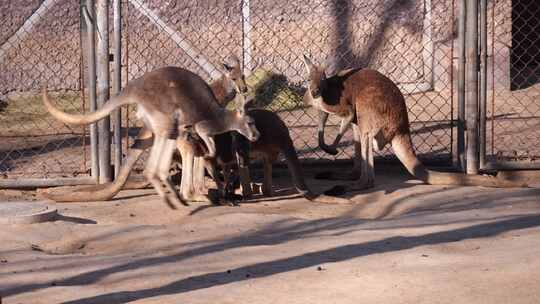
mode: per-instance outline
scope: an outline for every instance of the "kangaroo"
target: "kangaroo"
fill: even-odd
[[[59,202],[105,201],[113,198],[121,189],[125,189],[128,178],[136,162],[142,155],[144,151],[152,146],[152,134],[149,129],[143,127],[129,150],[127,158],[114,182],[100,185],[67,187],[58,187],[53,189],[39,192],[44,197]],[[181,187],[181,197],[186,201],[208,201],[207,197],[194,191],[192,177],[192,170],[195,169],[195,176],[204,174],[204,167],[196,162],[201,159],[196,159],[194,168],[194,159],[195,155],[200,156],[200,147],[193,142],[192,137],[179,136],[177,139],[177,147],[182,156],[183,165]],[[245,92],[247,87],[242,72],[240,62],[237,57],[231,56],[223,65],[225,71],[222,76],[209,84],[211,90],[216,98],[217,102],[224,107],[230,102],[236,98],[237,90]],[[140,182],[136,183],[131,183],[130,188],[142,188],[147,186],[149,182]]]
[[[382,74],[372,69],[350,69],[331,77],[327,78],[324,69],[312,63],[310,59],[304,55],[304,62],[308,75],[308,88],[304,96],[304,102],[319,110],[320,116],[318,128],[319,140],[324,150],[332,152],[349,125],[353,127],[355,154],[353,172],[346,176],[335,174],[329,174],[327,178],[348,179],[359,179],[357,185],[348,190],[361,190],[372,187],[374,183],[374,173],[373,150],[380,150],[390,143],[397,157],[411,174],[425,183],[437,185],[458,185],[500,187],[527,187],[523,184],[480,175],[468,175],[460,173],[439,172],[426,169],[416,156],[411,139],[407,109],[404,97],[398,87],[388,78]],[[343,118],[338,136],[332,145],[328,148],[324,143],[324,128],[328,114],[334,114]]]
[[[46,88],[43,92],[43,100],[48,111],[56,118],[65,123],[74,124],[89,124],[97,121],[105,117],[118,107],[128,104],[137,104],[137,115],[152,132],[154,136],[154,140],[144,174],[161,198],[172,208],[175,204],[187,204],[175,190],[168,176],[172,156],[176,146],[175,140],[182,131],[184,125],[191,125],[205,143],[208,149],[208,156],[213,157],[215,153],[214,135],[233,130],[237,131],[253,141],[260,137],[252,119],[241,111],[230,111],[219,106],[210,88],[202,78],[187,70],[177,67],[165,67],[145,74],[141,77],[132,81],[123,89],[119,95],[110,99],[103,108],[87,115],[68,114],[54,107],[47,96]],[[161,183],[165,185],[168,195],[163,191]]]
[[[284,156],[294,184],[298,192],[303,196],[309,200],[326,203],[336,203],[351,202],[340,198],[313,193],[306,184],[300,163],[288,129],[286,125],[276,113],[261,109],[252,109],[247,112],[249,116],[254,119],[256,128],[259,132],[260,136],[258,140],[250,142],[243,136],[233,131],[217,135],[216,141],[220,156],[219,161],[221,165],[229,165],[238,158],[238,164],[239,168],[248,168],[249,160],[263,158],[264,177],[262,190],[264,196],[273,196],[272,181],[272,163],[276,161],[281,152]],[[250,196],[251,190],[249,176],[249,172],[240,175],[244,196]],[[227,178],[225,178],[225,185],[217,188],[228,189]]]

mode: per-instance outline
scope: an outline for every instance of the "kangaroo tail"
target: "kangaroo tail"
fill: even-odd
[[[284,154],[286,161],[288,167],[292,177],[294,184],[296,188],[302,196],[311,201],[322,203],[337,204],[348,204],[352,202],[348,199],[321,194],[316,194],[312,192],[306,184],[300,163],[298,159],[296,151],[292,142],[289,137],[289,139],[282,149],[282,153]]]
[[[97,121],[104,118],[117,108],[123,105],[131,103],[130,99],[120,95],[112,98],[101,108],[94,112],[86,114],[69,114],[62,111],[53,105],[50,100],[48,96],[46,88],[43,88],[42,96],[44,104],[47,110],[57,119],[65,123],[77,125],[86,125]]]
[[[301,166],[297,156],[297,154],[293,144],[289,137],[286,141],[282,143],[282,147],[281,152],[283,153],[294,184],[297,189],[304,197],[311,196],[311,192],[305,182]]]
[[[54,191],[39,193],[44,197],[59,202],[77,202],[100,201],[107,201],[111,199],[122,189],[128,189],[126,188],[136,189],[143,188],[148,185],[148,181],[142,182],[128,182],[128,179],[133,167],[144,151],[147,148],[151,145],[151,137],[143,138],[140,135],[130,149],[126,162],[122,167],[118,175],[115,179],[113,183],[109,183],[100,185],[68,187],[53,188]]]
[[[437,185],[451,185],[474,186],[494,187],[501,188],[523,187],[527,187],[526,184],[513,181],[500,179],[495,177],[478,175],[470,175],[461,173],[447,172],[441,172],[429,170],[420,162],[414,152],[410,136],[408,133],[396,135],[392,141],[392,146],[395,153],[398,158],[404,165],[410,174],[428,184]]]

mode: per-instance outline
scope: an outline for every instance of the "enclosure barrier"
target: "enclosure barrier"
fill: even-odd
[[[6,16],[0,35],[0,76],[0,135],[2,142],[0,153],[0,186],[39,186],[102,182],[110,180],[117,172],[140,123],[134,119],[132,106],[112,114],[112,129],[106,121],[99,126],[75,127],[59,123],[44,110],[39,93],[45,84],[57,105],[69,112],[92,111],[106,101],[112,78],[113,94],[117,94],[126,82],[154,69],[168,65],[182,66],[210,81],[220,76],[222,62],[231,54],[242,59],[248,83],[255,92],[256,106],[277,112],[288,126],[302,162],[326,162],[349,159],[353,153],[351,134],[342,141],[339,154],[334,157],[324,153],[317,147],[315,111],[302,103],[306,74],[301,59],[303,54],[309,54],[315,62],[326,65],[328,75],[349,67],[365,67],[377,69],[397,83],[406,98],[415,149],[423,162],[465,169],[468,173],[501,168],[538,168],[540,134],[539,130],[538,80],[540,60],[533,50],[538,50],[539,38],[531,24],[539,24],[533,0],[510,1],[418,0],[405,1],[331,0],[300,1],[222,0],[210,2],[190,0],[180,2],[155,0],[83,0],[79,3],[67,0],[48,0],[33,4],[0,3]],[[336,136],[338,120],[333,117],[326,136]],[[392,160],[391,148],[378,152],[378,160]]]

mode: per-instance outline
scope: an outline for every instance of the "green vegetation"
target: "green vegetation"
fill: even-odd
[[[0,111],[0,136],[22,136],[52,134],[64,132],[73,132],[78,128],[72,128],[56,121],[45,109],[41,98],[41,93],[11,94],[6,98]],[[50,95],[57,107],[67,112],[74,113],[79,113],[83,110],[79,92],[67,91],[60,93],[55,93],[51,92]]]
[[[254,94],[253,107],[262,108],[273,111],[285,111],[292,110],[304,107],[303,100],[303,89],[298,85],[289,83],[287,79],[284,75],[261,69],[257,69],[250,76],[246,78],[246,81],[251,90],[252,94]]]

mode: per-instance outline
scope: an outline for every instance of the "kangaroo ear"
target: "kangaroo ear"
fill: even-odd
[[[303,61],[307,71],[309,74],[313,70],[313,66],[314,66],[310,58],[304,54],[303,55]]]
[[[325,62],[323,71],[325,72],[323,73],[325,77],[332,76],[336,75],[338,72],[337,64],[336,61],[330,58],[328,58]]]
[[[243,115],[246,113],[247,103],[246,99],[244,95],[238,92],[237,93],[235,99],[235,108],[238,113],[238,114]]]
[[[228,63],[223,63],[223,66],[226,72],[231,72],[234,68],[234,67],[227,64]]]
[[[224,62],[223,65],[226,71],[230,72],[231,71],[236,67],[240,68],[240,61],[238,57],[234,55],[230,55],[232,56],[227,57]]]

